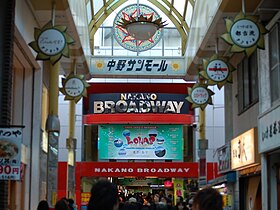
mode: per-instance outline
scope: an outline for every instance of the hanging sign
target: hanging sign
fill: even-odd
[[[71,74],[65,79],[66,78],[62,78],[62,83],[63,87],[61,89],[60,87],[60,92],[64,94],[65,95],[65,99],[63,100],[73,100],[77,103],[83,96],[85,97],[87,96],[87,92],[86,87],[90,86],[88,85],[84,79],[84,75],[77,75]]]
[[[247,16],[242,12],[240,12],[235,18],[233,22],[231,19],[225,19],[227,32],[221,36],[224,40],[232,46],[230,50],[232,52],[241,52],[245,51],[246,55],[249,56],[254,52],[256,48],[264,49],[264,39],[263,34],[267,33],[268,32],[263,25],[259,23],[258,18],[254,16]]]
[[[35,40],[28,44],[30,45],[33,50],[37,52],[36,60],[50,60],[52,64],[54,64],[58,61],[59,61],[62,56],[69,57],[69,45],[75,42],[74,41],[66,32],[67,28],[66,26],[52,26],[51,20],[50,22],[45,25],[42,29],[36,28],[35,28],[34,32],[34,36]]]
[[[183,56],[170,57],[170,56],[150,57],[134,56],[127,57],[119,56],[92,56],[90,59],[90,73],[94,76],[99,76],[109,77],[107,76],[119,77],[130,76],[128,77],[150,76],[148,77],[154,76],[158,77],[159,76],[163,76],[184,77],[186,73],[185,60]]]
[[[158,44],[162,37],[162,29],[158,28],[153,36],[147,40],[136,40],[132,33],[131,35],[125,26],[124,28],[121,23],[130,23],[138,19],[137,14],[141,14],[144,21],[138,23],[142,25],[141,23],[152,23],[158,26],[158,20],[161,20],[160,15],[153,8],[143,4],[133,4],[127,6],[118,12],[113,23],[114,35],[115,39],[119,45],[128,50],[136,52],[140,52],[148,50],[152,48]],[[143,30],[139,30],[139,33],[143,32]],[[141,27],[140,25],[136,27]]]
[[[214,95],[214,92],[207,88],[207,85],[201,84],[196,83],[192,88],[188,88],[188,92],[189,96],[185,98],[194,105],[192,105],[192,108],[195,108],[200,107],[203,111],[207,104],[209,104],[213,105],[211,96]]]
[[[0,180],[21,180],[21,167],[22,169],[21,162],[21,154],[22,132],[22,128],[20,127],[12,127],[10,128],[0,128]]]
[[[228,82],[232,83],[232,71],[235,70],[233,66],[229,63],[227,63],[226,59],[222,58],[221,58],[216,54],[214,54],[209,60],[205,59],[203,59],[203,63],[204,71],[200,71],[199,74],[204,77],[208,81],[207,85],[217,85],[220,90],[222,86],[223,86]]]

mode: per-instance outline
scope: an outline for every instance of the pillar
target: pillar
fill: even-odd
[[[8,126],[11,122],[11,112],[12,112],[11,108],[12,88],[13,68],[12,70],[13,62],[13,47],[14,29],[15,7],[15,0],[1,0],[0,3],[0,125]],[[0,209],[8,209],[9,181],[0,180]]]
[[[48,135],[48,150],[47,173],[47,199],[50,206],[54,206],[57,200],[57,184],[58,174],[57,176],[58,170],[58,144],[60,128],[60,124],[58,116],[58,103],[59,89],[58,85],[60,64],[59,62],[53,65],[49,62],[50,79],[49,82],[50,85],[49,90],[49,114],[47,119],[46,128]]]

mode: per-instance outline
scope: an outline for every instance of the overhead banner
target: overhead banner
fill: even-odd
[[[145,160],[149,159],[166,160],[166,159],[173,160],[182,160],[183,158],[182,154],[183,140],[183,130],[182,125],[100,125],[98,129],[99,135],[98,150],[98,154],[99,160],[118,159],[140,159]]]
[[[171,177],[182,178],[198,178],[198,163],[192,162],[194,163],[182,162],[79,162],[76,167],[77,169],[77,174],[78,178],[81,177],[158,177],[167,178]]]
[[[150,93],[106,93],[102,94],[91,94],[89,97],[89,109],[90,113],[95,114],[102,114],[125,113],[127,114],[132,113],[153,113],[184,114],[188,114],[189,110],[189,103],[185,99],[187,95],[185,94],[172,94]]]
[[[185,62],[184,57],[162,57],[164,56],[158,57],[138,57],[140,56],[134,57],[119,57],[113,56],[115,57],[103,56],[95,56],[90,58],[90,71],[91,75],[95,76],[100,75],[105,76],[103,75],[109,76],[107,75],[116,76],[135,76],[133,77],[142,76],[148,76],[146,75],[153,76],[177,76],[184,77],[186,73]]]
[[[21,154],[22,132],[22,128],[20,127],[13,127],[11,128],[0,128],[0,180],[20,180],[21,178],[20,174],[21,168]]]

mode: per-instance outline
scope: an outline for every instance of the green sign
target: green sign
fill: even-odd
[[[141,159],[145,160],[149,159],[174,160],[182,160],[183,142],[183,132],[182,125],[100,125],[98,131],[99,129],[99,140],[98,144],[99,154],[99,160],[112,159]]]

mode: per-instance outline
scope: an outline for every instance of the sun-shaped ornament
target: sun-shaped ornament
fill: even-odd
[[[50,60],[50,61],[53,65],[58,61],[59,61],[62,56],[69,57],[69,45],[73,43],[74,43],[74,41],[71,36],[66,33],[67,27],[65,26],[53,26],[51,21],[50,20],[42,29],[36,28],[34,30],[34,36],[35,40],[28,44],[30,45],[32,49],[38,53],[36,57],[36,60]]]
[[[264,37],[263,35],[268,32],[264,26],[259,22],[257,17],[255,16],[247,16],[242,12],[241,12],[234,18],[234,22],[230,19],[225,19],[226,26],[227,32],[221,36],[224,40],[232,46],[230,50],[232,52],[241,52],[245,51],[246,55],[249,56],[254,52],[256,48],[264,49]]]
[[[185,99],[191,103],[192,103],[192,108],[195,108],[200,107],[203,111],[207,105],[208,104],[213,105],[211,96],[215,93],[206,87],[208,86],[204,84],[200,84],[196,83],[191,89],[189,86],[188,91],[188,95]]]
[[[114,20],[113,24],[114,32],[114,36],[119,45],[128,50],[136,52],[140,52],[148,50],[152,48],[158,44],[162,37],[162,30],[165,25],[161,20],[160,15],[152,8],[146,5],[142,4],[136,5],[138,4],[133,4],[125,7],[117,14]],[[137,22],[141,22],[141,24],[145,25],[145,23],[151,23],[158,28],[153,36],[147,40],[137,40],[129,31],[127,26]],[[141,31],[139,29],[139,34]]]
[[[66,78],[62,78],[62,88],[59,88],[61,93],[63,93],[65,96],[64,100],[74,100],[76,104],[83,96],[85,97],[87,96],[87,92],[86,88],[90,86],[84,79],[84,75],[77,75],[71,74],[65,79]]]
[[[228,61],[227,63],[227,59],[220,57],[216,54],[215,54],[209,59],[203,59],[203,65],[204,71],[200,71],[199,74],[207,80],[207,85],[217,85],[220,90],[227,82],[232,83],[232,73],[235,69]]]

